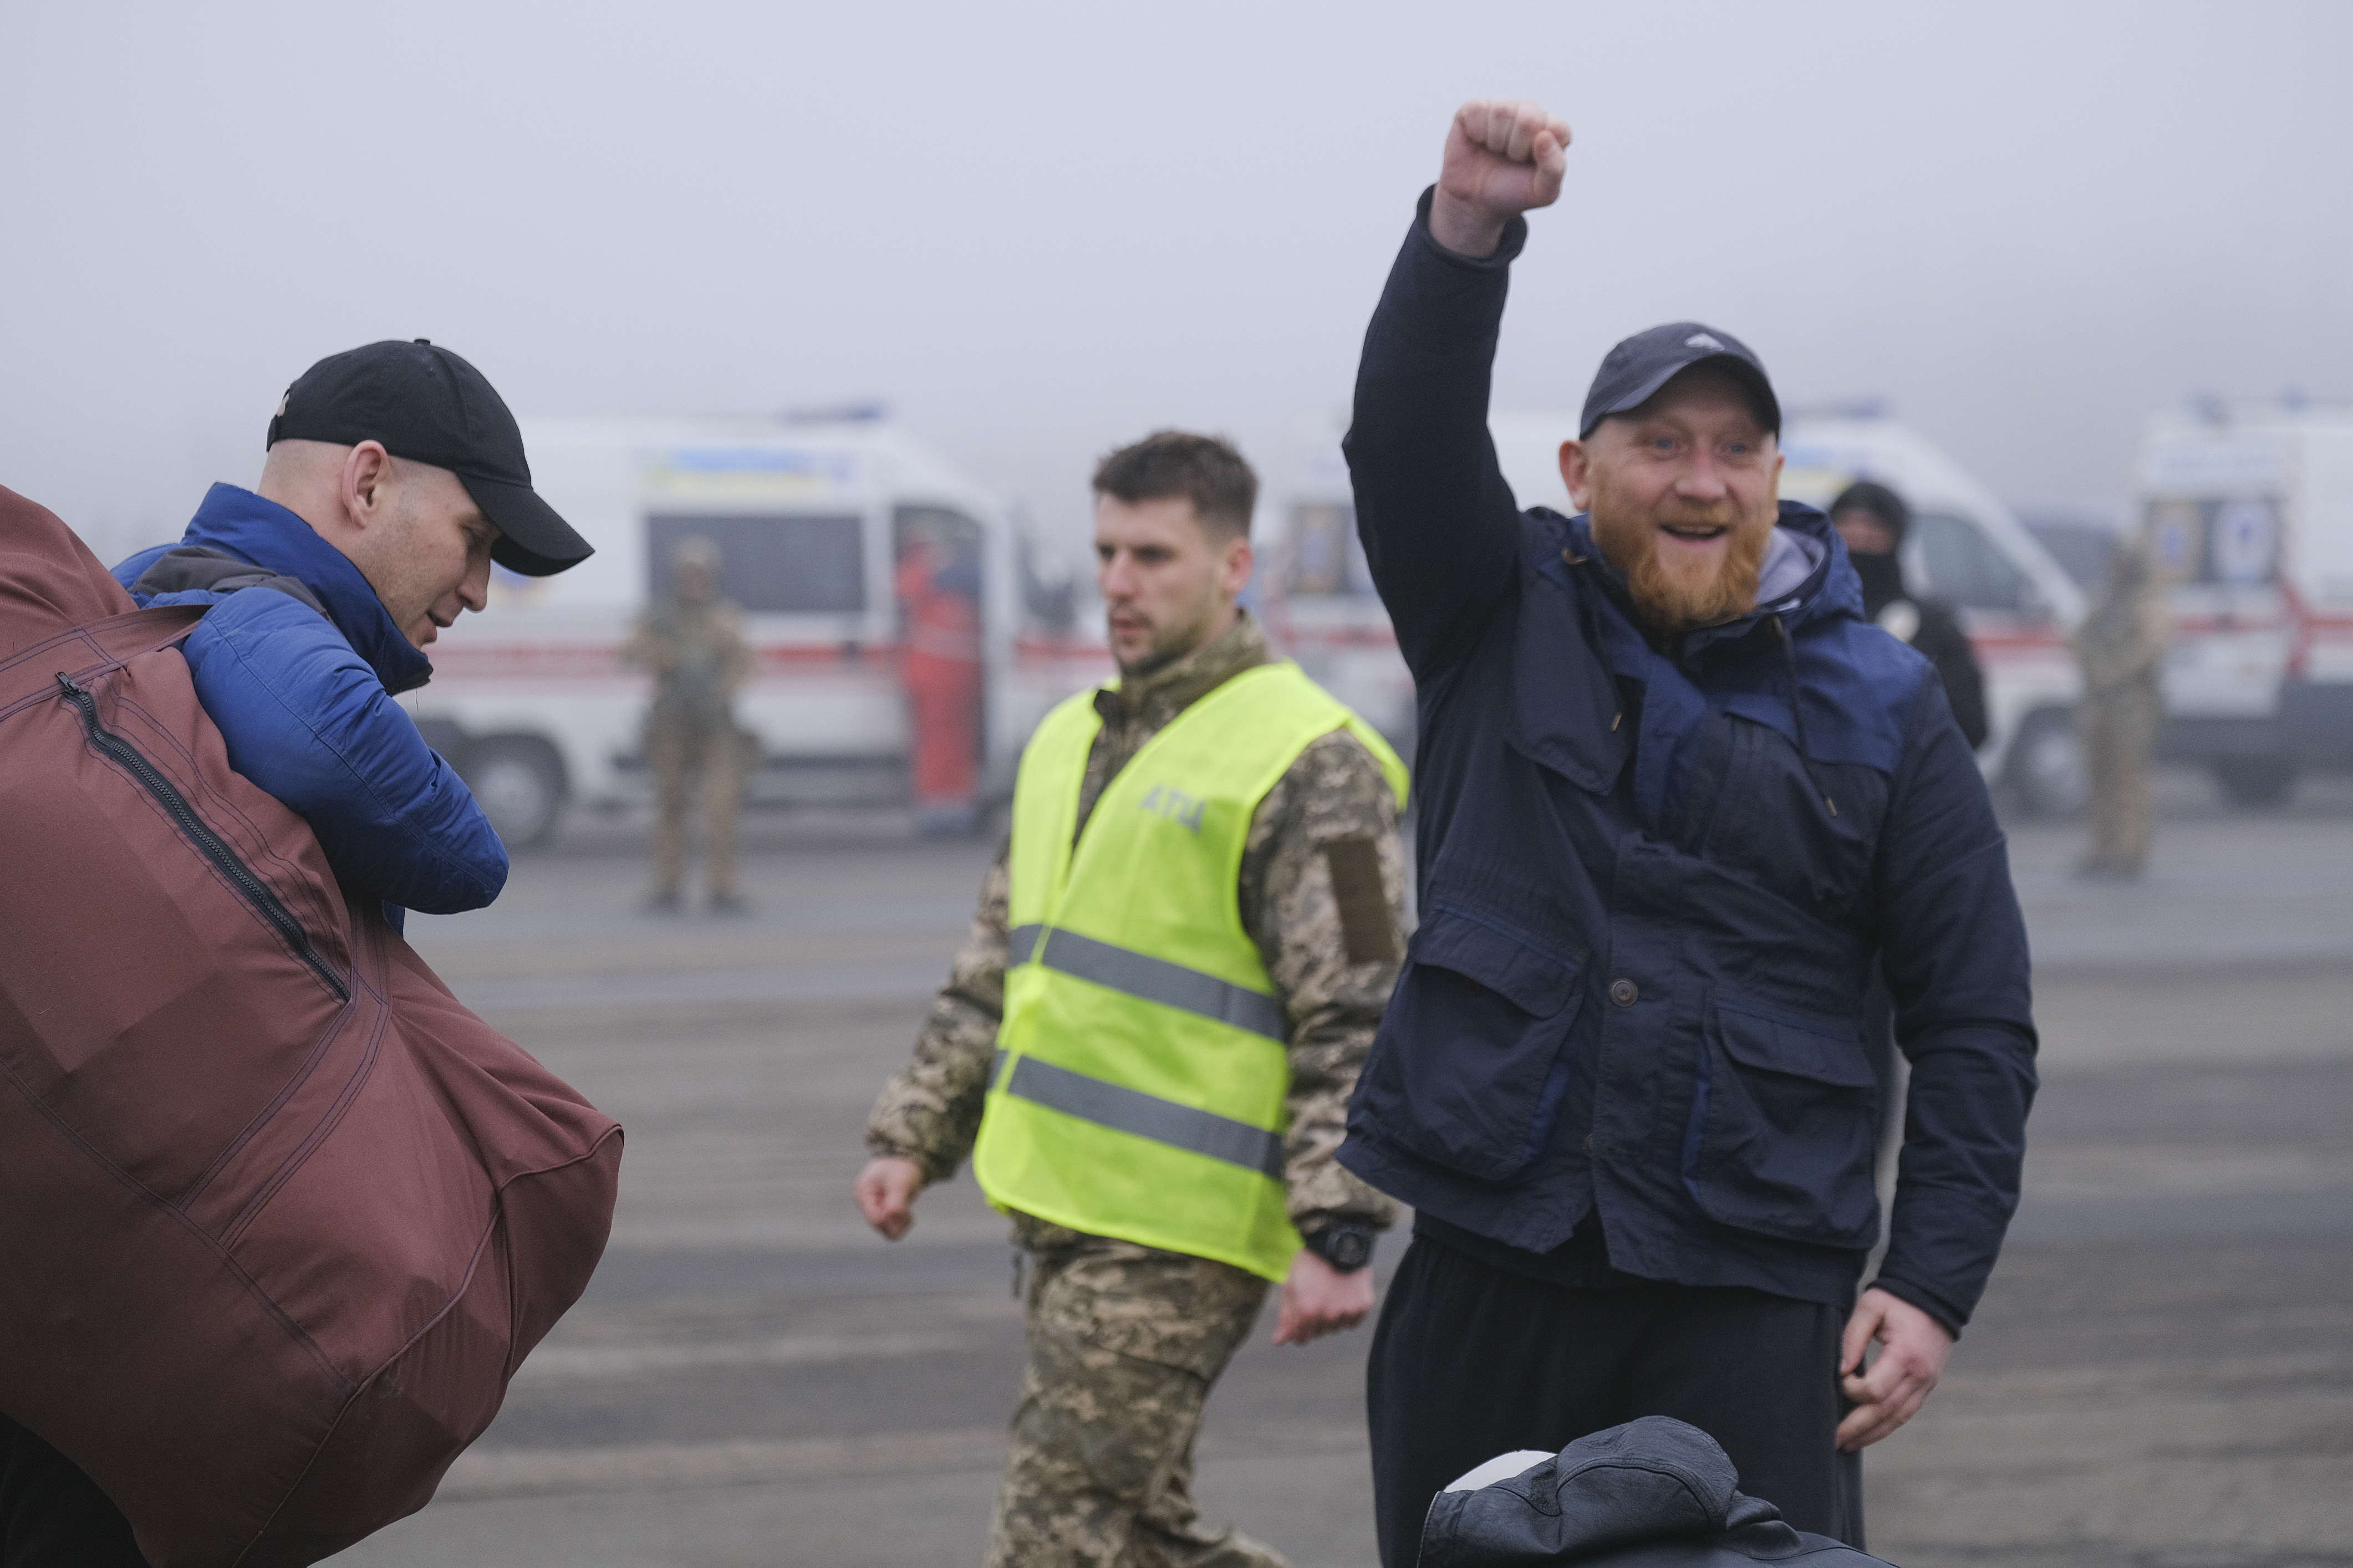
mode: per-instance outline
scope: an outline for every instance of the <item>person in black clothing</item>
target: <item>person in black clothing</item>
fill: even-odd
[[[1831,502],[1829,511],[1862,586],[1864,616],[1926,656],[1940,676],[1956,721],[1972,750],[1982,747],[1989,732],[1982,672],[1969,640],[1951,605],[1934,596],[1914,595],[1906,585],[1899,554],[1910,527],[1910,510],[1899,494],[1884,485],[1866,479],[1851,485]]]
[[[1345,449],[1366,558],[1417,684],[1419,925],[1356,1090],[1339,1163],[1415,1209],[1414,1237],[1390,1285],[1369,1357],[1367,1399],[1380,1555],[1393,1568],[1413,1563],[1433,1497],[1501,1449],[1559,1451],[1583,1434],[1658,1415],[1705,1430],[1792,1527],[1861,1545],[1858,1452],[1919,1411],[1983,1291],[2017,1201],[2035,1050],[2026,934],[1986,783],[1928,658],[1869,623],[1845,545],[1822,511],[1778,497],[1780,408],[1758,355],[1724,330],[1683,321],[1634,334],[1607,354],[1559,462],[1577,518],[1518,504],[1488,435],[1489,386],[1513,262],[1564,180],[1568,128],[1536,105],[1477,101],[1455,115],[1437,185],[1422,198],[1366,336]],[[1862,1277],[1883,1227],[1873,1176],[1880,1119],[1859,1022],[1873,969],[1884,972],[1913,1078],[1885,1258]],[[1715,236],[1729,269],[1755,240]]]

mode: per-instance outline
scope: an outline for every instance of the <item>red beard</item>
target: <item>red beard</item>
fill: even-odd
[[[1702,581],[1671,576],[1658,558],[1657,521],[1647,518],[1627,519],[1611,514],[1598,495],[1590,513],[1594,541],[1607,560],[1625,573],[1630,595],[1641,618],[1656,632],[1674,634],[1730,621],[1754,609],[1764,555],[1773,529],[1770,520],[1744,521],[1727,507],[1722,515],[1675,517],[1664,521],[1727,527],[1728,548],[1713,576]]]

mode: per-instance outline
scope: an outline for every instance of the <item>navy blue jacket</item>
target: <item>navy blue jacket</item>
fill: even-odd
[[[155,547],[123,561],[112,574],[142,605],[204,604],[212,606],[183,645],[199,700],[222,733],[232,767],[306,818],[345,889],[433,914],[482,908],[499,894],[509,870],[506,851],[463,782],[427,743],[393,696],[429,679],[431,664],[396,626],[359,569],[289,509],[234,486],[214,485],[179,544]]]
[[[1740,1287],[1845,1307],[1881,1225],[1873,1176],[1879,1108],[1859,1024],[1873,963],[1883,963],[1913,1077],[1890,1244],[1877,1283],[1959,1331],[1980,1296],[2017,1199],[2024,1122],[2035,1085],[2027,942],[1987,788],[1928,662],[1860,616],[1861,589],[1836,534],[1815,510],[1785,502],[1756,612],[1658,648],[1647,641],[1582,519],[1515,506],[1486,428],[1490,370],[1521,222],[1491,259],[1453,257],[1428,235],[1427,196],[1367,331],[1346,447],[1366,555],[1419,689],[1419,929],[1353,1102],[1341,1163],[1437,1222],[1534,1264],[1596,1213],[1609,1268],[1647,1279]]]

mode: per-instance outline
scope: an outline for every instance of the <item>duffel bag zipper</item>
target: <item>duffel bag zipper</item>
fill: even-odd
[[[93,695],[61,671],[55,677],[68,700],[76,706],[91,743],[121,765],[162,805],[186,837],[216,867],[279,932],[294,952],[344,1004],[350,1002],[350,989],[319,954],[303,925],[232,847],[202,819],[174,784],[129,742],[107,730],[99,718]]]

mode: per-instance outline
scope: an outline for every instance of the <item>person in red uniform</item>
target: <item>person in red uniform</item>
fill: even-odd
[[[977,574],[951,549],[936,541],[918,538],[902,552],[895,582],[905,632],[901,675],[910,705],[913,794],[918,831],[934,834],[968,832],[975,823],[983,679]]]

